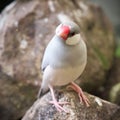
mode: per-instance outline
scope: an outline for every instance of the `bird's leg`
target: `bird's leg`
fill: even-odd
[[[72,83],[68,86],[66,87],[69,88],[70,87],[71,88],[78,93],[78,94],[80,101],[80,102],[84,102],[87,107],[89,107],[89,103],[90,103],[88,99],[84,94],[82,90],[78,85],[73,82],[70,82]]]
[[[48,103],[54,104],[54,105],[59,112],[63,111],[66,112],[68,112],[61,106],[60,105],[68,104],[68,102],[57,102],[57,101],[54,94],[53,87],[49,85],[49,86],[51,93],[53,101],[51,101]]]

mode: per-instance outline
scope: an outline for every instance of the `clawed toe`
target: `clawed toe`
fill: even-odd
[[[69,113],[61,106],[60,105],[70,104],[68,103],[70,102],[61,102],[53,101],[49,101],[49,103],[54,105],[56,109],[60,112],[63,111],[67,113]]]
[[[86,96],[84,94],[78,93],[78,95],[80,99],[81,104],[83,101],[88,108],[90,106],[90,102]]]
[[[68,113],[61,105],[69,104],[69,102],[57,102],[57,101],[54,94],[52,86],[49,85],[49,86],[53,100],[54,101],[50,101],[49,103],[54,105],[56,109],[60,112],[63,111],[67,113]]]
[[[73,82],[67,87],[67,89],[71,88],[78,93],[79,98],[81,103],[84,102],[84,103],[88,108],[90,106],[90,102],[86,96],[84,94],[82,90],[78,85]]]

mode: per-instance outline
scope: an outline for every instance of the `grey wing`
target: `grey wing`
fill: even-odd
[[[43,72],[45,69],[49,64],[49,56],[47,56],[46,53],[43,57],[41,68]]]
[[[49,45],[48,45],[45,51],[43,58],[41,67],[42,71],[44,71],[46,67],[50,64],[50,59],[49,59],[51,55],[50,49]]]
[[[44,86],[44,81],[42,81],[41,88],[40,89],[37,97],[40,98],[46,93],[49,91],[49,87],[47,86],[48,85]],[[47,55],[45,51],[45,54],[44,54],[41,66],[42,71],[44,72],[44,71],[49,64],[49,61],[47,60],[49,60]]]
[[[53,60],[54,57],[53,56],[55,50],[56,44],[52,41],[55,39],[52,39],[49,43],[47,47],[46,48],[43,58],[41,67],[43,71],[44,71],[47,66],[50,65]]]

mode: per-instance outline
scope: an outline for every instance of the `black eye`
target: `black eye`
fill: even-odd
[[[75,32],[73,32],[69,35],[74,36],[75,34]]]

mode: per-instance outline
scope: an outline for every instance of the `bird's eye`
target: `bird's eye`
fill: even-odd
[[[75,35],[75,32],[73,32],[72,31],[71,36]]]

